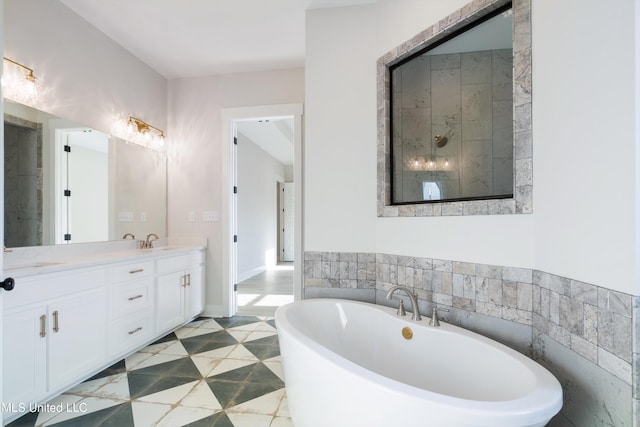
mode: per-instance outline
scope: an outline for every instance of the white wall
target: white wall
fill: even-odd
[[[285,166],[239,132],[237,154],[238,211],[237,215],[238,221],[237,265],[238,282],[245,280],[275,264],[277,260],[277,226],[278,216],[277,193],[277,182],[285,179]]]
[[[634,103],[634,89],[639,70],[635,68],[634,23],[634,0],[617,0],[615,8],[597,1],[568,0],[560,2],[549,0],[536,0],[533,4],[533,79],[535,254],[537,268],[630,293],[640,294],[635,275],[635,265],[638,259],[635,243],[637,222],[636,200],[638,189],[635,182],[637,145],[633,119],[639,114]],[[611,31],[595,31],[607,22]]]
[[[438,258],[537,269],[629,293],[636,293],[634,261],[637,257],[635,239],[635,195],[634,74],[634,0],[621,0],[614,9],[597,2],[540,0],[533,2],[534,190],[534,215],[422,218],[376,218],[376,60],[381,55],[466,3],[466,1],[382,1],[375,5],[308,11],[307,16],[305,211],[305,251],[365,251]],[[605,23],[613,26],[611,31],[597,31]],[[594,52],[595,46],[607,46],[606,59],[602,50]]]
[[[223,225],[228,219],[222,208],[223,204],[220,184],[222,180],[222,156],[223,150],[221,113],[224,108],[296,103],[304,102],[304,73],[302,69],[285,70],[227,75],[190,79],[178,79],[169,81],[168,191],[168,231],[170,236],[195,236],[208,238],[206,303],[209,311],[224,312],[222,283]],[[215,222],[202,222],[202,211],[219,211],[221,220]],[[189,210],[196,212],[196,222],[187,222]]]
[[[4,55],[34,69],[34,73],[45,90],[45,99],[43,105],[33,105],[39,109],[110,134],[115,123],[132,115],[140,118],[162,129],[166,129],[166,80],[138,59],[58,1],[26,0],[4,0]]]
[[[305,250],[370,252],[375,251],[376,203],[376,92],[375,67],[376,9],[370,6],[333,9],[319,9],[308,12],[306,22],[306,98],[304,184]]]

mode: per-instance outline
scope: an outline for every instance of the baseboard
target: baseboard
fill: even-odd
[[[242,282],[263,272],[267,270],[267,265],[263,265],[256,268],[241,273],[239,272],[238,271],[237,278],[238,283]]]

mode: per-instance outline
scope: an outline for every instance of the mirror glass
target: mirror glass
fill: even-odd
[[[141,147],[87,127],[5,99],[4,149],[5,153],[4,173],[5,233],[5,247],[16,247],[105,241],[120,239],[129,232],[137,239],[144,239],[147,234],[154,233],[161,237],[166,237],[166,161],[164,152]]]
[[[391,204],[421,203],[506,198],[513,198],[513,93],[512,12],[510,5],[493,13],[480,23],[470,28],[466,27],[437,43],[433,44],[390,67],[391,103]]]

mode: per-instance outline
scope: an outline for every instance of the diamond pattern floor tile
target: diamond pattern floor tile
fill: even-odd
[[[133,427],[160,426],[219,427],[292,427],[284,386],[277,334],[273,318],[250,316],[236,316],[228,318],[200,318],[164,336],[145,348],[121,360],[84,382],[51,400],[50,403],[60,403],[83,406],[83,411],[56,413],[29,413],[9,424],[8,427],[74,426],[91,427],[96,426]]]

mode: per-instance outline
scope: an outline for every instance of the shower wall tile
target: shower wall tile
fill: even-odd
[[[400,104],[403,109],[425,108],[431,105],[431,80],[430,76],[431,68],[431,64],[430,57],[422,55],[407,63],[401,69],[401,73],[394,73],[394,75],[399,74],[401,77],[400,85],[402,93],[402,103]]]
[[[492,73],[491,77],[493,101],[506,100],[512,100],[513,94],[513,75],[512,71],[513,67],[513,54],[511,49],[504,49],[500,50],[494,50],[491,52],[492,56]]]
[[[429,316],[434,305],[450,308],[450,312],[442,315],[443,320],[480,332],[531,355],[549,368],[560,380],[565,391],[564,417],[577,425],[584,426],[633,424],[598,424],[607,417],[602,401],[607,401],[606,408],[617,408],[613,420],[630,420],[640,398],[640,345],[638,334],[640,327],[640,295],[635,297],[591,284],[541,271],[509,266],[499,266],[447,260],[374,253],[325,253],[305,252],[305,296],[344,296],[396,307],[397,303],[385,300],[386,293],[394,285],[406,286],[416,294],[420,312]],[[317,277],[317,262],[347,263],[343,270],[337,269],[327,277]],[[526,345],[514,344],[507,325],[513,325],[521,338],[528,336]],[[353,268],[357,279],[341,279],[346,270],[350,275]],[[580,413],[580,409],[586,410],[592,419]]]
[[[42,208],[43,204],[42,141],[42,125],[9,115],[5,115],[4,133],[5,166],[4,201],[5,210],[4,223],[5,235],[4,242],[7,247],[24,246],[36,246],[42,244]]]
[[[465,84],[461,86],[461,112],[462,134],[462,140],[488,140],[492,139],[494,122],[493,113],[492,89],[490,83],[481,83],[477,84]]]
[[[492,191],[493,174],[492,173],[492,140],[484,140],[482,141],[463,141],[462,152],[462,166],[461,170],[462,192],[462,197],[472,197],[480,195],[489,195]]]
[[[484,83],[492,83],[492,51],[487,50],[485,51],[470,52],[460,54],[461,78],[461,84],[466,85]]]

